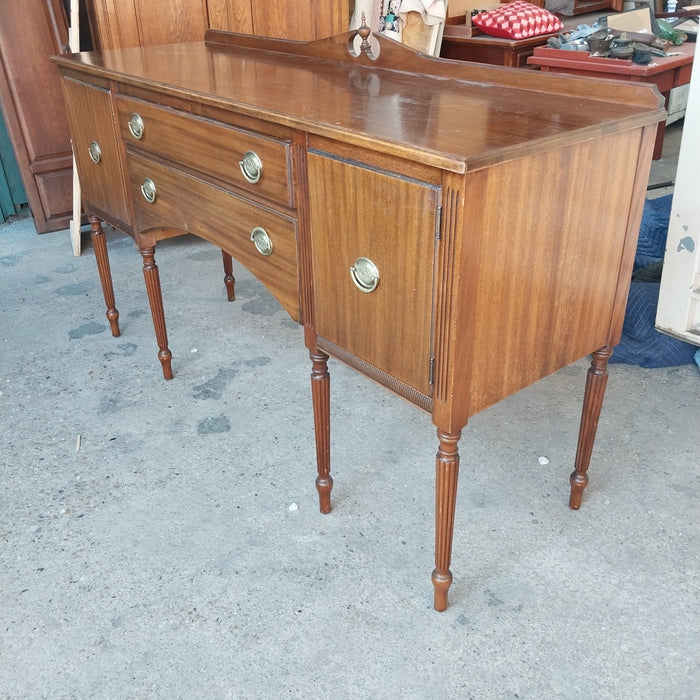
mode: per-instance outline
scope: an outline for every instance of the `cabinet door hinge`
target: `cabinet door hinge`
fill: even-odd
[[[435,358],[431,356],[429,364],[429,385],[433,385],[434,381],[435,363]]]
[[[435,236],[436,240],[441,240],[441,230],[442,216],[443,208],[440,204],[437,209],[435,227]]]

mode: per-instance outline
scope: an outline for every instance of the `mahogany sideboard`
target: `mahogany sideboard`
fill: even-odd
[[[665,117],[661,96],[654,86],[582,79],[425,57],[388,40],[352,33],[308,43],[208,31],[204,42],[146,47],[54,57],[62,73],[74,146],[113,334],[119,331],[101,219],[131,235],[143,257],[145,279],[165,377],[172,376],[154,243],[165,236],[190,232],[210,241],[245,265],[302,326],[310,357],[320,511],[331,509],[329,354],[430,413],[437,430],[434,601],[437,611],[447,607],[461,432],[471,415],[591,352],[569,506],[577,510],[584,489],[613,346],[619,341],[657,123]]]

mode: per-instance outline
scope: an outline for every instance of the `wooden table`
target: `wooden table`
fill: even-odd
[[[668,107],[671,89],[690,83],[695,46],[695,42],[687,42],[679,46],[669,47],[670,56],[664,57],[655,57],[652,62],[646,65],[637,64],[631,61],[601,57],[593,57],[587,52],[577,52],[552,49],[545,47],[535,48],[532,56],[527,59],[527,63],[546,72],[566,73],[599,78],[613,78],[617,80],[650,83],[656,85],[665,99],[665,106]],[[662,156],[665,122],[659,122],[653,157],[658,160]]]
[[[73,141],[109,316],[117,323],[101,218],[133,236],[140,253],[165,376],[171,371],[154,244],[161,236],[193,233],[212,242],[243,263],[302,326],[310,357],[320,511],[331,509],[329,355],[333,355],[429,413],[437,429],[434,604],[439,611],[447,607],[461,432],[472,414],[592,352],[569,504],[575,510],[580,506],[606,381],[608,359],[621,331],[657,121],[663,118],[660,95],[653,86],[625,85],[426,58],[391,41],[351,34],[307,44],[209,31],[206,42],[119,50],[54,58],[62,70]]]
[[[496,37],[481,33],[473,36],[462,36],[455,30],[461,27],[453,25],[446,25],[441,47],[440,56],[445,58],[518,68],[527,65],[527,59],[532,56],[535,48],[546,45],[548,37],[557,36],[557,32],[519,40]]]

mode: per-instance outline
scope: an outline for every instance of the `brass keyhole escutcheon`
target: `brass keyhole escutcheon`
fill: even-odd
[[[246,151],[239,163],[240,168],[244,177],[249,183],[254,184],[260,181],[263,173],[263,164],[259,156],[254,151]]]
[[[157,195],[157,190],[154,182],[150,178],[146,178],[141,185],[141,191],[144,198],[150,203],[155,202]]]
[[[364,257],[359,257],[350,268],[352,280],[359,290],[365,293],[371,293],[377,288],[380,278],[379,270],[373,261]]]
[[[262,227],[255,227],[251,233],[250,239],[259,253],[264,256],[268,256],[272,254],[273,250],[273,243],[268,233]]]
[[[134,138],[138,140],[142,139],[144,132],[145,128],[144,123],[142,117],[137,113],[133,113],[128,123],[128,127],[130,132]]]
[[[96,164],[100,162],[102,157],[101,150],[99,145],[96,141],[92,141],[89,145],[88,149],[89,155],[92,161]]]

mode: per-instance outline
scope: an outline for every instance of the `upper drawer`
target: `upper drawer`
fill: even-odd
[[[294,193],[291,181],[290,142],[265,136],[208,119],[194,116],[166,107],[158,106],[148,102],[124,97],[117,97],[119,127],[122,137],[126,142],[167,159],[182,167],[195,170],[204,177],[221,179],[228,184],[274,201],[286,207],[294,208]]]

